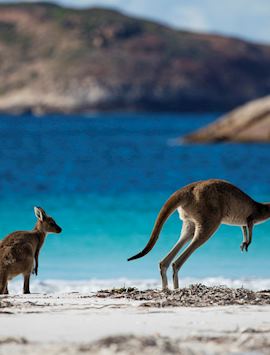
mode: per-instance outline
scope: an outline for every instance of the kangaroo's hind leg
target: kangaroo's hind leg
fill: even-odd
[[[24,280],[23,293],[26,294],[30,294],[30,274],[28,273],[26,274],[24,274]]]
[[[160,270],[162,282],[162,288],[165,289],[168,287],[167,270],[169,266],[173,259],[179,251],[188,241],[192,239],[195,231],[195,224],[192,222],[188,220],[184,220],[181,232],[181,234],[178,241],[171,250],[166,256],[160,263]]]
[[[32,247],[29,243],[27,246],[26,244],[24,248],[25,258],[23,264],[23,270],[24,268],[23,274],[24,278],[23,293],[26,294],[30,294],[30,279],[33,268],[34,262],[34,255]]]
[[[0,294],[5,294],[7,289],[8,276],[7,272],[3,271],[1,272],[0,273]]]
[[[193,238],[190,244],[176,260],[173,264],[173,278],[174,288],[178,290],[179,286],[178,273],[180,269],[185,262],[194,251],[203,244],[211,237],[218,227],[220,223],[219,222],[214,224],[210,227],[206,225],[196,225],[195,229],[195,233]]]

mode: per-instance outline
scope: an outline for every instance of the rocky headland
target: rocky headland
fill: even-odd
[[[230,112],[206,127],[204,127],[193,133],[186,135],[183,140],[186,142],[194,143],[232,141],[239,142],[270,142],[270,96],[265,97],[252,101]]]
[[[270,46],[251,43],[238,39],[209,34],[201,34],[178,30],[153,22],[124,15],[117,11],[99,8],[77,10],[44,3],[0,4],[0,112],[18,113],[31,112],[38,114],[54,112],[70,113],[97,110],[205,111],[223,111],[228,110],[249,100],[263,96],[270,92]]]

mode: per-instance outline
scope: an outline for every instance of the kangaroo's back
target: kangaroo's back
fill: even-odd
[[[210,196],[207,196],[208,200],[210,198],[214,199],[215,197],[221,211],[221,223],[227,224],[238,225],[246,225],[248,217],[253,214],[258,208],[259,204],[255,201],[248,195],[240,189],[234,185],[226,181],[222,180],[210,180],[212,190]]]

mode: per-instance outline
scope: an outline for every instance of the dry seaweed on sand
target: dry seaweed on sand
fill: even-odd
[[[5,296],[2,296],[0,299],[0,313],[5,313],[5,309],[7,308],[11,308],[13,305],[12,303],[5,298]]]
[[[111,297],[112,298],[124,298],[139,301],[146,301],[141,303],[141,306],[148,307],[175,307],[179,306],[198,307],[214,306],[237,305],[270,305],[270,290],[258,291],[254,291],[243,288],[229,288],[225,286],[218,286],[210,287],[200,284],[195,284],[178,290],[150,290],[140,291],[135,288],[126,288],[107,290],[102,290],[96,293],[96,297],[103,298]]]
[[[0,337],[0,346],[4,344],[16,344],[23,345],[28,344],[28,341],[23,337]]]
[[[60,342],[43,344],[41,343],[28,341],[24,338],[4,337],[0,338],[1,355],[11,353],[15,355],[28,354],[26,355],[47,354],[56,355],[63,354],[67,355],[86,354],[104,355],[107,354],[125,354],[132,355],[143,354],[147,355],[182,354],[214,354],[218,355],[231,353],[240,354],[246,353],[253,354],[269,354],[270,339],[268,334],[246,334],[232,333],[234,334],[216,335],[193,335],[174,339],[156,334],[148,336],[124,335],[107,336],[92,342],[86,343],[62,343]]]
[[[146,336],[124,335],[117,336],[110,336],[99,340],[89,345],[81,346],[80,349],[81,352],[89,352],[95,354],[102,352],[110,354],[127,354],[134,355],[139,353],[148,354],[179,354],[180,352],[179,342],[177,340],[173,340],[166,337],[154,336]]]

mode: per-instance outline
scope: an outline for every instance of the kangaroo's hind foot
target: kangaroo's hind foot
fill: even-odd
[[[9,294],[8,288],[7,284],[6,287],[4,291],[4,294],[7,295]]]

